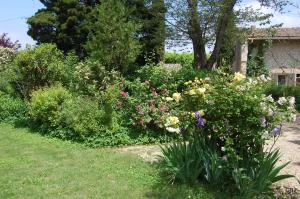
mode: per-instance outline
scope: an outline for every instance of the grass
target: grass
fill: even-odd
[[[28,198],[32,199],[37,198],[108,198],[119,199],[152,198],[197,198],[202,199],[217,198],[217,195],[200,185],[196,185],[194,188],[182,186],[171,186],[166,184],[161,178],[159,174],[159,170],[154,166],[144,162],[133,155],[118,153],[111,149],[95,149],[87,148],[79,144],[43,137],[37,134],[32,134],[26,129],[18,129],[11,126],[2,124],[0,128],[0,198],[20,198],[24,199]]]

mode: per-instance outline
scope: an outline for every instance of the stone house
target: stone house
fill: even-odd
[[[236,53],[234,62],[233,67],[234,71],[240,72],[246,75],[247,69],[247,64],[250,54],[252,57],[257,55],[261,49],[260,47],[268,41],[268,48],[266,48],[262,56],[264,60],[265,65],[269,70],[273,80],[276,84],[281,85],[294,85],[300,86],[300,28],[279,28],[274,31],[269,31],[266,29],[262,29],[252,28],[251,33],[246,41],[242,43],[238,42],[236,46]]]

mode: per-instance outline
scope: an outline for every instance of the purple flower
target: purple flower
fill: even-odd
[[[270,133],[270,135],[275,136],[279,136],[281,133],[281,127],[276,127],[273,129],[272,130]]]
[[[200,112],[197,111],[195,114],[195,118],[198,122],[196,125],[197,128],[204,127],[205,126],[204,121],[205,120],[201,117]]]

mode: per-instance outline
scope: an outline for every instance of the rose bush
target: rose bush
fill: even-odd
[[[246,176],[250,175],[249,169],[257,172],[269,156],[266,155],[264,148],[267,139],[281,133],[281,123],[294,121],[296,117],[295,104],[295,97],[282,97],[275,101],[271,95],[267,96],[264,93],[266,87],[271,79],[264,76],[254,78],[247,78],[238,72],[233,75],[227,74],[219,71],[217,75],[207,78],[200,79],[196,78],[185,83],[185,89],[180,93],[175,93],[170,97],[166,98],[171,107],[175,107],[169,111],[165,121],[165,126],[168,131],[181,134],[191,145],[195,142],[200,139],[202,144],[201,150],[207,151],[210,155],[202,156],[207,158],[202,159],[205,169],[203,176],[210,177],[206,179],[209,183],[217,180],[223,183],[236,182],[233,177],[235,169],[240,168],[245,169]],[[222,168],[220,171],[214,170],[215,166]],[[179,151],[178,145],[173,147]],[[218,176],[214,178],[214,173]]]

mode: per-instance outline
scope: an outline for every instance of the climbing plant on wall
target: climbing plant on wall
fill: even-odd
[[[248,49],[249,50],[248,55],[247,70],[247,74],[248,76],[255,77],[259,76],[263,74],[268,75],[269,73],[269,71],[264,59],[266,51],[270,48],[271,44],[271,41],[267,40],[262,40],[264,41],[250,43]],[[256,52],[254,51],[257,50]]]

